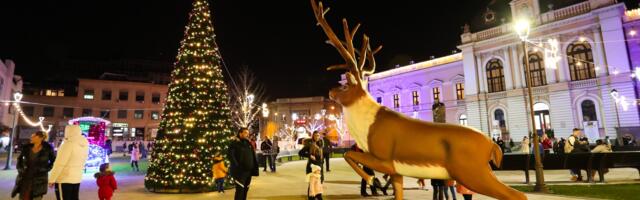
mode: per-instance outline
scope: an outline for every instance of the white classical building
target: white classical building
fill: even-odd
[[[521,40],[515,33],[513,19],[527,18],[533,22],[527,49],[532,77],[532,86],[536,132],[553,131],[557,137],[567,137],[573,128],[584,128],[590,138],[616,137],[621,134],[634,134],[640,131],[640,121],[637,103],[639,91],[633,74],[640,58],[640,43],[636,31],[640,31],[640,10],[626,11],[625,5],[614,0],[561,1],[560,5],[552,5],[547,0],[496,0],[488,5],[486,11],[470,25],[466,25],[461,38],[460,53],[377,73],[370,77],[369,92],[382,104],[410,116],[428,121],[432,119],[431,106],[436,98],[446,105],[448,123],[460,123],[474,127],[479,130],[519,141],[531,131],[528,96],[525,78],[524,53]]]

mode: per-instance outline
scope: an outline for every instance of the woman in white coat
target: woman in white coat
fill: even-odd
[[[88,148],[89,144],[86,138],[81,133],[81,128],[77,125],[70,125],[65,127],[64,141],[59,147],[54,165],[49,178],[49,186],[51,187],[55,186],[55,192],[57,200],[78,200],[79,190],[85,165],[88,155]]]

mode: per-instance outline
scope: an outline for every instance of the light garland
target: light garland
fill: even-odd
[[[38,122],[34,122],[29,119],[24,113],[21,108],[19,104],[23,98],[23,94],[18,92],[17,92],[15,93],[14,94],[14,100],[15,100],[12,104],[15,109],[16,112],[19,113],[22,118],[25,122],[31,126],[35,127],[39,127],[43,132],[49,133],[52,128],[52,125],[48,125],[48,127],[46,130],[43,123],[45,119],[44,117],[40,117],[38,118]]]

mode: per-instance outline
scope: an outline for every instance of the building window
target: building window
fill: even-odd
[[[64,90],[56,90],[52,89],[48,89],[46,90],[45,91],[45,96],[64,96]]]
[[[591,46],[586,42],[575,42],[567,47],[567,58],[570,70],[571,81],[575,81],[596,78],[595,67],[593,63],[593,58]]]
[[[118,119],[126,119],[128,114],[127,110],[118,110],[118,114],[116,115],[118,115]]]
[[[63,117],[66,118],[73,118],[74,110],[74,108],[63,108]]]
[[[23,113],[27,116],[34,116],[34,107],[32,106],[26,106],[22,107],[22,109]]]
[[[469,125],[468,124],[467,117],[465,114],[461,114],[463,115],[460,115],[459,120],[459,124],[465,126]]]
[[[382,104],[382,97],[376,97],[376,101],[378,104]]]
[[[546,77],[544,65],[543,66],[544,61],[541,54],[539,53],[530,53],[529,56],[529,64],[532,87],[534,87],[546,85]],[[525,81],[525,85],[528,85],[528,81]],[[524,66],[524,70],[522,71],[526,71],[526,66]],[[524,60],[523,63],[524,65]],[[526,78],[526,73],[525,76]]]
[[[157,120],[161,117],[160,116],[158,111],[151,111],[151,119],[153,120]]]
[[[464,98],[464,83],[456,83],[456,99],[459,100],[463,100]]]
[[[152,103],[154,104],[158,104],[160,103],[160,99],[161,97],[160,93],[153,93],[152,96]]]
[[[53,117],[54,115],[54,107],[43,107],[43,117]]]
[[[145,110],[135,110],[134,113],[134,119],[143,119],[144,111]]]
[[[433,98],[435,102],[440,102],[440,88],[438,87],[434,87],[433,89],[432,87]]]
[[[486,71],[488,90],[489,93],[505,91],[505,83],[503,70],[503,66],[500,60],[498,59],[491,59],[487,64]]]
[[[119,93],[119,100],[122,101],[128,101],[128,91],[126,90],[121,90]]]
[[[506,128],[506,123],[504,113],[505,112],[501,109],[496,109],[494,112],[494,120],[498,122],[497,126],[498,125],[501,128]]]
[[[583,117],[583,121],[597,121],[596,107],[595,106],[594,102],[590,100],[586,100],[581,103],[581,108]]]
[[[399,108],[400,106],[399,98],[399,94],[394,94],[393,97],[394,108]]]
[[[418,91],[412,91],[412,101],[414,106],[417,105],[419,105],[420,104],[419,100],[419,96]]]
[[[100,116],[101,118],[105,118],[106,119],[110,117],[110,111],[108,110],[101,110],[100,112]]]
[[[92,116],[92,109],[82,109],[82,115],[83,117],[88,116]]]
[[[92,89],[85,89],[84,92],[83,98],[87,100],[93,100],[94,98],[94,90]]]
[[[111,100],[112,98],[112,91],[110,90],[102,90],[102,98],[100,99],[105,100]]]
[[[139,103],[144,103],[145,97],[144,91],[136,91],[135,101]]]

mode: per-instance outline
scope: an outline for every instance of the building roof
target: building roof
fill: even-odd
[[[459,53],[446,56],[425,61],[393,69],[381,72],[376,73],[370,76],[368,80],[374,80],[383,78],[396,75],[415,71],[419,70],[433,67],[455,62],[462,60],[462,53]]]

